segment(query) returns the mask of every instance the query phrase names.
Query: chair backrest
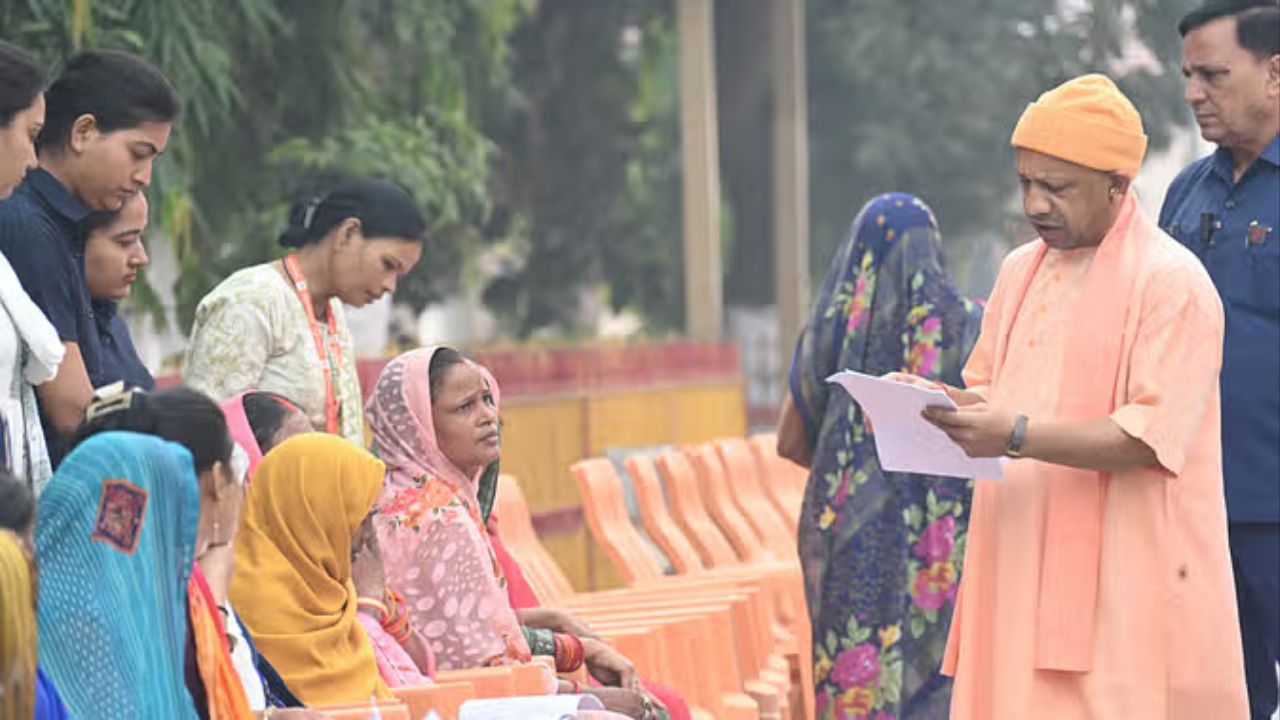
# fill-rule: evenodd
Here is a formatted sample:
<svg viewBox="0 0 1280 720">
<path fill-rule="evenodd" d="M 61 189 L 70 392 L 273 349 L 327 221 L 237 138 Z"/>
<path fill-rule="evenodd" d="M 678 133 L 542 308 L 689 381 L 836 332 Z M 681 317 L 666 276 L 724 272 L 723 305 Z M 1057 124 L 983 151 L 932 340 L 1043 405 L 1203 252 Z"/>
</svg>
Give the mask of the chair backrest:
<svg viewBox="0 0 1280 720">
<path fill-rule="evenodd" d="M 743 438 L 729 438 L 715 442 L 715 447 L 724 468 L 731 497 L 735 500 L 739 509 L 773 553 L 780 558 L 790 558 L 796 555 L 797 537 L 763 489 L 761 476 L 748 442 Z"/>
<path fill-rule="evenodd" d="M 766 553 L 763 541 L 743 516 L 734 503 L 721 460 L 716 452 L 714 445 L 707 443 L 686 448 L 685 453 L 695 470 L 703 500 L 709 513 L 733 546 L 740 559 L 750 563 L 765 559 Z"/>
<path fill-rule="evenodd" d="M 748 440 L 759 468 L 763 486 L 769 498 L 793 527 L 797 527 L 808 477 L 808 470 L 778 455 L 776 450 L 777 436 L 771 433 L 754 435 Z"/>
<path fill-rule="evenodd" d="M 572 464 L 571 471 L 578 484 L 588 526 L 594 538 L 628 582 L 658 578 L 664 575 L 661 565 L 649 550 L 647 543 L 630 522 L 620 480 L 611 461 L 606 458 L 591 458 Z"/>
<path fill-rule="evenodd" d="M 379 718 L 386 720 L 410 720 L 409 707 L 398 700 L 384 700 L 382 701 L 320 707 L 315 709 L 331 720 L 372 720 Z"/>
<path fill-rule="evenodd" d="M 516 478 L 509 475 L 501 475 L 498 481 L 494 504 L 494 512 L 498 518 L 497 530 L 505 547 L 520 566 L 521 570 L 539 598 L 544 603 L 553 604 L 574 595 L 574 589 L 554 558 L 542 543 L 535 530 L 527 503 Z"/>
<path fill-rule="evenodd" d="M 710 516 L 706 507 L 703 503 L 695 471 L 685 456 L 677 451 L 667 451 L 658 456 L 657 463 L 665 481 L 671 509 L 677 523 L 697 549 L 704 566 L 709 567 L 719 567 L 737 564 L 741 561 L 732 546 Z"/>
<path fill-rule="evenodd" d="M 426 685 L 391 687 L 393 695 L 408 707 L 411 720 L 417 720 L 428 717 L 434 711 L 441 720 L 457 720 L 463 703 L 475 699 L 475 689 L 468 683 L 434 683 Z"/>
<path fill-rule="evenodd" d="M 695 547 L 685 535 L 669 512 L 663 492 L 660 479 L 652 457 L 645 455 L 632 455 L 626 459 L 625 464 L 633 483 L 642 519 L 649 534 L 661 548 L 671 562 L 677 573 L 684 574 L 703 571 L 705 567 Z"/>
</svg>

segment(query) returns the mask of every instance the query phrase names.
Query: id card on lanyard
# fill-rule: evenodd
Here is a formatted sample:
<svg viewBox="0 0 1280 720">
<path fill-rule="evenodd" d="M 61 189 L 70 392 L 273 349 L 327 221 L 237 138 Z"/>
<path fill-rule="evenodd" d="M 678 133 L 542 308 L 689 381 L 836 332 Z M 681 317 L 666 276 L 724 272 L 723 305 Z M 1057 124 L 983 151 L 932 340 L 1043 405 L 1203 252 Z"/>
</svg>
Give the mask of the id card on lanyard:
<svg viewBox="0 0 1280 720">
<path fill-rule="evenodd" d="M 333 434 L 340 434 L 338 402 L 336 397 L 334 373 L 326 353 L 324 341 L 317 319 L 311 295 L 297 258 L 296 254 L 289 254 L 283 261 L 286 273 L 293 285 L 307 317 L 315 348 L 321 367 L 325 389 L 325 406 L 326 432 Z M 327 317 L 327 324 L 331 354 L 337 364 L 342 365 L 342 347 L 334 314 L 331 310 Z"/>
</svg>

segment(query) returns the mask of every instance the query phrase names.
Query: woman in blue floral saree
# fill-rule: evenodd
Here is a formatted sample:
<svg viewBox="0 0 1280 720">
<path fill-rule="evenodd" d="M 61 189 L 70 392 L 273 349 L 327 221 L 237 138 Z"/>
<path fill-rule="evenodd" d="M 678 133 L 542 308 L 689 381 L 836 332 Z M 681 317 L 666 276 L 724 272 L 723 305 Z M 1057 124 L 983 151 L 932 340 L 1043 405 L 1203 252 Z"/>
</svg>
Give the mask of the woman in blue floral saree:
<svg viewBox="0 0 1280 720">
<path fill-rule="evenodd" d="M 790 381 L 792 416 L 803 422 L 803 453 L 811 468 L 799 529 L 799 548 L 813 628 L 815 694 L 819 718 L 891 719 L 947 717 L 951 680 L 938 674 L 959 579 L 971 489 L 967 480 L 884 472 L 879 466 L 870 429 L 852 398 L 824 381 L 833 373 L 848 369 L 874 375 L 901 371 L 959 386 L 961 370 L 979 331 L 981 308 L 958 294 L 943 267 L 937 223 L 930 209 L 914 196 L 895 193 L 874 198 L 855 219 L 849 241 L 837 253 L 792 362 Z"/>
</svg>

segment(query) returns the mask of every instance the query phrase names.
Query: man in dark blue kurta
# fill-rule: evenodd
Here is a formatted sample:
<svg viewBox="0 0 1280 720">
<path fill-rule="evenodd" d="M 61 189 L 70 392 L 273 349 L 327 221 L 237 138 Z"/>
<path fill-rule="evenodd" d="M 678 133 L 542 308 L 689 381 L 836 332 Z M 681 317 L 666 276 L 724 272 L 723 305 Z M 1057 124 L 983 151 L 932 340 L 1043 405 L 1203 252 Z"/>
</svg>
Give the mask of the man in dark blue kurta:
<svg viewBox="0 0 1280 720">
<path fill-rule="evenodd" d="M 1205 139 L 1218 145 L 1214 153 L 1186 167 L 1169 188 L 1160 217 L 1161 227 L 1200 256 L 1222 297 L 1226 322 L 1221 383 L 1224 474 L 1232 551 L 1252 717 L 1269 719 L 1277 706 L 1276 662 L 1280 659 L 1280 4 L 1276 0 L 1216 2 L 1188 16 L 1179 28 L 1184 37 L 1183 70 L 1187 78 L 1186 96 Z"/>
</svg>

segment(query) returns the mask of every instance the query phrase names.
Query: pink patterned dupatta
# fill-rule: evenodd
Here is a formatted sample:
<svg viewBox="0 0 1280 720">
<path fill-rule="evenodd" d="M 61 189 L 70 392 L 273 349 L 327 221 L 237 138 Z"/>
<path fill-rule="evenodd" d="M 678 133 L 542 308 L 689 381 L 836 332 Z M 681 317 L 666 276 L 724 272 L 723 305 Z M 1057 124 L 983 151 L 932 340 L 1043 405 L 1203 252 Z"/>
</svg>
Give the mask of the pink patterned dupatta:
<svg viewBox="0 0 1280 720">
<path fill-rule="evenodd" d="M 476 479 L 467 477 L 442 454 L 435 436 L 429 378 L 430 361 L 438 348 L 430 347 L 403 354 L 385 365 L 365 410 L 377 453 L 388 469 L 375 518 L 388 585 L 405 596 L 414 624 L 434 649 L 439 669 L 457 669 L 530 660 L 530 652 L 508 599 L 503 574 L 489 544 L 476 493 Z"/>
</svg>

